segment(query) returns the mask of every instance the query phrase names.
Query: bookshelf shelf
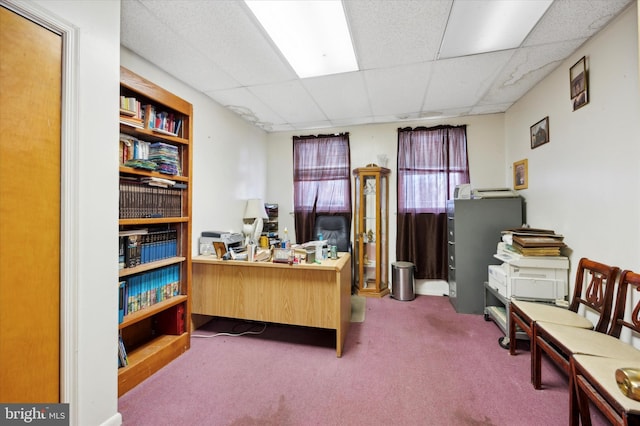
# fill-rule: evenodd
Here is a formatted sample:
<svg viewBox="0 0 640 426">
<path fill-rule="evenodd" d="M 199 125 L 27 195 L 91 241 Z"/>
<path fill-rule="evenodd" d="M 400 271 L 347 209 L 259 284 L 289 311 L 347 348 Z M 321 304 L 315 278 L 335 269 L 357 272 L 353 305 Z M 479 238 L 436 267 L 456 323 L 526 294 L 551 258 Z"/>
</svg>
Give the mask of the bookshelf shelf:
<svg viewBox="0 0 640 426">
<path fill-rule="evenodd" d="M 192 161 L 191 139 L 192 129 L 192 108 L 191 104 L 129 70 L 121 67 L 120 83 L 120 207 L 119 212 L 120 264 L 125 257 L 127 265 L 137 265 L 119 270 L 120 303 L 118 393 L 122 395 L 190 348 L 191 280 L 192 191 L 190 182 Z M 157 187 L 158 179 L 172 180 L 178 184 L 167 188 Z M 161 299 L 158 303 L 147 305 Z"/>
<path fill-rule="evenodd" d="M 149 307 L 125 316 L 123 322 L 119 325 L 119 329 L 122 329 L 148 318 L 171 307 L 187 301 L 187 295 L 179 295 L 155 304 Z"/>
<path fill-rule="evenodd" d="M 163 174 L 158 172 L 151 171 L 147 171 L 124 166 L 120 166 L 119 170 L 121 175 L 128 175 L 144 177 L 155 177 L 160 178 L 167 179 L 179 182 L 188 182 L 190 178 L 183 176 Z"/>
<path fill-rule="evenodd" d="M 182 262 L 187 258 L 177 256 L 169 258 L 156 261 L 143 264 L 133 267 L 121 269 L 119 271 L 119 277 L 125 277 L 139 273 L 160 268 L 160 267 L 167 266 Z"/>
<path fill-rule="evenodd" d="M 129 124 L 120 123 L 120 131 L 124 133 L 131 134 L 132 136 L 136 136 L 152 141 L 169 141 L 176 144 L 188 145 L 190 140 L 180 137 L 174 136 L 167 134 L 162 134 L 156 131 L 148 130 L 150 129 L 139 128 Z"/>
<path fill-rule="evenodd" d="M 151 218 L 129 219 L 120 219 L 118 223 L 122 226 L 131 225 L 151 225 L 160 224 L 181 223 L 185 223 L 190 222 L 190 217 L 162 217 L 160 218 Z"/>
<path fill-rule="evenodd" d="M 121 396 L 141 382 L 152 375 L 169 362 L 174 359 L 176 353 L 184 353 L 189 347 L 189 333 L 186 332 L 179 335 L 163 335 L 155 339 L 141 345 L 129 353 L 129 365 L 119 369 L 118 376 L 119 385 L 118 396 Z"/>
</svg>

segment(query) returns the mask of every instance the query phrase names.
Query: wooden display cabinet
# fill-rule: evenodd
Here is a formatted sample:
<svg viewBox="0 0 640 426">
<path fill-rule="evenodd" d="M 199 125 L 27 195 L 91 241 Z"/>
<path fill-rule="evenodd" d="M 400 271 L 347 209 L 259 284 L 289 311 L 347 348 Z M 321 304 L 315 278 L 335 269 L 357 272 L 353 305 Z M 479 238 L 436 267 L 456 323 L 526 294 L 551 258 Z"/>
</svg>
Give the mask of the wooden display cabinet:
<svg viewBox="0 0 640 426">
<path fill-rule="evenodd" d="M 162 88 L 124 68 L 121 68 L 120 97 L 120 183 L 119 236 L 120 250 L 119 289 L 120 293 L 118 395 L 122 395 L 190 348 L 191 266 L 192 153 L 191 148 L 192 122 L 192 105 Z M 155 169 L 143 161 L 137 164 L 132 157 L 149 160 L 156 165 Z M 169 180 L 168 187 L 158 186 L 158 180 Z M 142 233 L 135 238 L 129 234 Z M 139 243 L 140 251 L 135 251 Z"/>
<path fill-rule="evenodd" d="M 382 297 L 389 294 L 388 266 L 388 178 L 391 170 L 381 167 L 364 167 L 353 170 L 355 182 L 355 210 L 354 231 L 355 245 L 354 249 L 355 273 L 355 284 L 358 295 L 374 297 Z"/>
</svg>

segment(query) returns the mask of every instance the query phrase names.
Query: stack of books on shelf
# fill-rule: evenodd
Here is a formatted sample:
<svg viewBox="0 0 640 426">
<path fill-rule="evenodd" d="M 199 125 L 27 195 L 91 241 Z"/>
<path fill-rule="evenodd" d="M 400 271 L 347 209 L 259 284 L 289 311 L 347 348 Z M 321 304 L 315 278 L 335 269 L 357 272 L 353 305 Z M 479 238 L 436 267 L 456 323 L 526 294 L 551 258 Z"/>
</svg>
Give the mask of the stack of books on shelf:
<svg viewBox="0 0 640 426">
<path fill-rule="evenodd" d="M 142 107 L 140 102 L 134 97 L 128 97 L 121 95 L 120 98 L 120 122 L 127 125 L 138 128 L 144 128 L 144 125 L 142 117 Z"/>
<path fill-rule="evenodd" d="M 150 144 L 149 156 L 149 160 L 153 161 L 157 165 L 156 170 L 161 173 L 172 175 L 180 175 L 178 147 L 172 145 L 160 142 Z"/>
<path fill-rule="evenodd" d="M 555 233 L 553 230 L 530 228 L 517 228 L 503 231 L 502 236 L 503 241 L 509 249 L 524 256 L 561 256 L 561 249 L 567 245 L 563 242 L 564 236 Z"/>
</svg>

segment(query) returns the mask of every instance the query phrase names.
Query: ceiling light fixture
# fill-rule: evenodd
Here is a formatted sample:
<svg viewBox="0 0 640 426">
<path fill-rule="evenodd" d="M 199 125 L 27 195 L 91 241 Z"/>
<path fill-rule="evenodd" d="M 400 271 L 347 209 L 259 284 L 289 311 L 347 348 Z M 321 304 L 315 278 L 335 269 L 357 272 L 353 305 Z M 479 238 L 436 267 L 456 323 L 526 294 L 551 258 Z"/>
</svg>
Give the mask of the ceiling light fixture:
<svg viewBox="0 0 640 426">
<path fill-rule="evenodd" d="M 439 59 L 449 58 L 509 49 L 518 47 L 550 6 L 553 0 L 478 0 L 472 1 L 454 0 L 439 53 Z"/>
<path fill-rule="evenodd" d="M 340 0 L 303 1 L 281 0 L 246 0 L 244 1 L 300 78 L 356 71 L 358 67 L 342 3 Z"/>
</svg>

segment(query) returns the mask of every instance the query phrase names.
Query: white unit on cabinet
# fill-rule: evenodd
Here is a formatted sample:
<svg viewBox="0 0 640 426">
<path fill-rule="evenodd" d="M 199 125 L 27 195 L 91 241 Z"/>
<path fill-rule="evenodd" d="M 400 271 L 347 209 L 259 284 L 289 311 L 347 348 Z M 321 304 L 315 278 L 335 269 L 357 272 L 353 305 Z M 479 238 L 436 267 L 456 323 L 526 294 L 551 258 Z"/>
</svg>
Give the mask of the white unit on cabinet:
<svg viewBox="0 0 640 426">
<path fill-rule="evenodd" d="M 488 280 L 485 284 L 485 304 L 484 317 L 486 321 L 493 320 L 500 329 L 508 336 L 509 332 L 509 308 L 511 299 L 526 300 L 565 306 L 568 293 L 568 278 L 569 262 L 567 257 L 561 256 L 524 256 L 500 250 L 500 244 L 495 258 L 503 261 L 502 265 L 488 265 Z M 508 348 L 508 337 L 500 337 L 499 342 L 502 347 Z M 516 332 L 516 339 L 528 339 L 525 332 Z"/>
<path fill-rule="evenodd" d="M 496 249 L 496 244 L 501 240 L 501 232 L 507 229 L 519 227 L 523 224 L 523 199 L 519 197 L 507 198 L 458 199 L 449 201 L 447 205 L 448 243 L 448 267 L 449 299 L 457 313 L 482 314 L 484 310 L 484 288 L 483 284 L 487 279 L 487 266 L 498 262 L 493 256 Z"/>
</svg>

